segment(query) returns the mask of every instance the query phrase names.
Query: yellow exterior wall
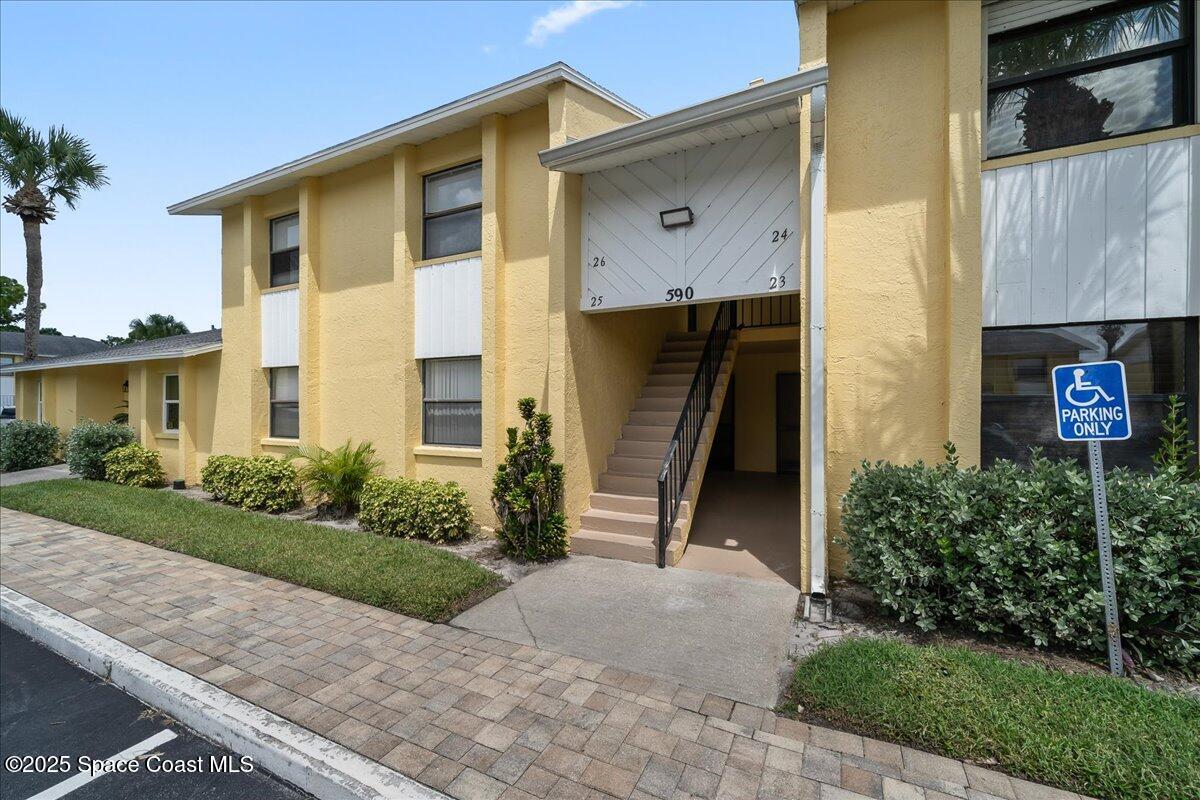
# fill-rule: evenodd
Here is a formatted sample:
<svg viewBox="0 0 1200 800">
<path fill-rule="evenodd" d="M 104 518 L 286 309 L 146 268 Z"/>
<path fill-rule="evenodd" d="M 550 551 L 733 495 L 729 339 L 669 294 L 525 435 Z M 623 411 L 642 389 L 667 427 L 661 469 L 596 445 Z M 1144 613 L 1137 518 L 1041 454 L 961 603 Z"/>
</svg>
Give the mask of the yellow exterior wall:
<svg viewBox="0 0 1200 800">
<path fill-rule="evenodd" d="M 779 373 L 800 372 L 801 366 L 799 341 L 787 342 L 779 341 L 768 344 L 741 344 L 734 367 L 734 414 L 735 470 L 774 473 L 777 465 L 776 454 L 777 433 L 776 416 L 776 378 Z M 796 403 L 802 405 L 802 398 L 793 398 Z"/>
<path fill-rule="evenodd" d="M 982 313 L 979 283 L 979 188 L 980 28 L 978 3 L 914 2 L 864 3 L 828 16 L 829 67 L 827 236 L 827 516 L 830 539 L 838 530 L 840 498 L 847 489 L 851 470 L 864 458 L 906 463 L 919 459 L 939 460 L 943 441 L 953 437 L 968 464 L 979 459 L 979 361 Z M 844 568 L 845 552 L 831 547 L 830 560 L 835 575 Z"/>
<path fill-rule="evenodd" d="M 125 398 L 122 389 L 126 374 L 124 365 L 97 365 L 75 369 L 66 368 L 17 373 L 16 377 L 17 418 L 35 420 L 37 416 L 37 381 L 42 379 L 44 390 L 44 420 L 57 426 L 64 436 L 84 418 L 106 423 L 122 411 Z"/>
</svg>

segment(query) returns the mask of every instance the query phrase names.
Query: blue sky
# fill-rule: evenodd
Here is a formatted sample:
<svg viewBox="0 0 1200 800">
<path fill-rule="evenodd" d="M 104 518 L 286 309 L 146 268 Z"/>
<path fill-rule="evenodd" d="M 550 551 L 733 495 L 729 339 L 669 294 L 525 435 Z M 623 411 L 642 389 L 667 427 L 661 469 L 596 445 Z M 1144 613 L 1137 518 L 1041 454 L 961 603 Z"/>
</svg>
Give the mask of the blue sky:
<svg viewBox="0 0 1200 800">
<path fill-rule="evenodd" d="M 462 96 L 560 59 L 652 114 L 742 88 L 752 79 L 782 77 L 797 68 L 797 34 L 792 2 L 640 2 L 607 4 L 559 2 L 412 3 L 62 3 L 0 2 L 0 103 L 42 129 L 58 123 L 88 139 L 109 171 L 111 186 L 85 195 L 75 212 L 65 208 L 44 233 L 46 324 L 76 335 L 126 334 L 129 320 L 153 312 L 174 314 L 196 331 L 220 324 L 218 218 L 169 216 L 165 206 Z M 25 263 L 20 223 L 13 215 L 0 213 L 0 273 L 24 281 Z"/>
</svg>

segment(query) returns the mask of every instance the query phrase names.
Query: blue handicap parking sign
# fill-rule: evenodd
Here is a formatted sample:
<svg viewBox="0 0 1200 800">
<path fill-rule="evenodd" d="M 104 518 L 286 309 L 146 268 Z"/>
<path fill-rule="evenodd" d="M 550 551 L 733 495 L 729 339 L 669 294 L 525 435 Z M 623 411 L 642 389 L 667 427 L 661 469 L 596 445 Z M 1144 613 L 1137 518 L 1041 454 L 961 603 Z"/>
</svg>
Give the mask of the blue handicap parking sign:
<svg viewBox="0 0 1200 800">
<path fill-rule="evenodd" d="M 1123 440 L 1131 437 L 1131 423 L 1124 365 L 1117 360 L 1057 366 L 1052 372 L 1058 437 L 1065 441 L 1088 441 Z"/>
</svg>

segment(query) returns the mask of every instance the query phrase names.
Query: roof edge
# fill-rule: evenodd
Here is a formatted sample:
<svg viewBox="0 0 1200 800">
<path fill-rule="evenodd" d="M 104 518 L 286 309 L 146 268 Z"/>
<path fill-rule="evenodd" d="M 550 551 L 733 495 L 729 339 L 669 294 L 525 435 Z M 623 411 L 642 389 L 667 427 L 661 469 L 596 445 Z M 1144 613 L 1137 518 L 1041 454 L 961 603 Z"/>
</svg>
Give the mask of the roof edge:
<svg viewBox="0 0 1200 800">
<path fill-rule="evenodd" d="M 828 66 L 823 64 L 773 81 L 754 86 L 699 103 L 625 125 L 593 136 L 541 151 L 538 156 L 541 164 L 549 169 L 569 172 L 579 162 L 617 151 L 711 126 L 727 120 L 779 106 L 795 99 L 817 86 L 828 82 Z"/>
<path fill-rule="evenodd" d="M 596 83 L 561 60 L 549 65 L 442 105 L 245 178 L 168 206 L 168 215 L 213 215 L 221 213 L 212 204 L 229 195 L 247 192 L 262 183 L 283 178 L 391 137 L 413 131 L 452 114 L 469 111 L 473 108 L 512 93 L 558 81 L 570 82 L 597 95 L 640 118 L 647 118 L 646 112 Z"/>
<path fill-rule="evenodd" d="M 196 347 L 159 351 L 149 354 L 130 356 L 111 355 L 103 358 L 71 360 L 65 363 L 56 363 L 65 357 L 47 357 L 49 360 L 43 362 L 36 359 L 6 366 L 0 370 L 0 374 L 4 375 L 52 369 L 59 369 L 121 363 L 128 363 L 190 357 L 217 351 L 222 349 L 222 342 L 218 342 Z"/>
</svg>

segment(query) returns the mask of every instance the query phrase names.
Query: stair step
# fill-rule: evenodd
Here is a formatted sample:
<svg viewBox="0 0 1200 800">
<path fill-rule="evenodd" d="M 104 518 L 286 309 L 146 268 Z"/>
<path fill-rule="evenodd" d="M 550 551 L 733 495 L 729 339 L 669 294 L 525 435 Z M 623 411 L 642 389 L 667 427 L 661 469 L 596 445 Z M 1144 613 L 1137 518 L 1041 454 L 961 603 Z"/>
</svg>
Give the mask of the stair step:
<svg viewBox="0 0 1200 800">
<path fill-rule="evenodd" d="M 615 441 L 612 455 L 643 458 L 653 458 L 661 461 L 666 452 L 668 442 L 656 440 L 635 440 L 622 438 Z"/>
<path fill-rule="evenodd" d="M 581 529 L 571 537 L 570 548 L 573 553 L 618 559 L 632 562 L 653 564 L 657 562 L 657 550 L 655 541 L 648 537 L 629 536 L 617 533 Z M 667 562 L 671 565 L 677 563 L 682 553 L 682 546 L 680 540 L 672 540 L 667 547 Z"/>
<path fill-rule="evenodd" d="M 664 442 L 669 441 L 674 432 L 675 425 L 656 425 L 652 426 L 627 424 L 622 427 L 622 438 L 631 440 L 644 441 L 655 441 Z"/>
<path fill-rule="evenodd" d="M 702 331 L 669 331 L 666 335 L 666 342 L 691 341 L 698 341 L 702 343 L 706 340 L 709 334 L 708 330 Z"/>
<path fill-rule="evenodd" d="M 658 506 L 657 496 L 653 497 L 602 492 L 593 492 L 590 497 L 591 509 L 653 516 L 657 520 Z M 678 516 L 679 520 L 686 520 L 690 511 L 690 505 L 688 501 L 682 501 Z"/>
<path fill-rule="evenodd" d="M 629 413 L 627 422 L 631 425 L 667 425 L 674 426 L 679 422 L 680 410 L 634 410 Z"/>
<path fill-rule="evenodd" d="M 633 411 L 672 411 L 677 415 L 682 411 L 686 398 L 686 394 L 681 394 L 676 397 L 640 397 L 635 403 Z"/>
<path fill-rule="evenodd" d="M 687 362 L 697 364 L 702 353 L 702 347 L 694 350 L 661 351 L 657 359 L 657 363 L 672 362 Z"/>
<path fill-rule="evenodd" d="M 610 455 L 607 460 L 607 474 L 616 474 L 651 477 L 657 478 L 662 466 L 662 455 L 656 458 L 651 456 L 645 457 L 622 455 Z"/>
<path fill-rule="evenodd" d="M 652 397 L 661 397 L 678 398 L 681 402 L 685 399 L 691 386 L 687 384 L 665 384 L 663 385 L 645 385 L 642 390 L 641 397 L 645 398 Z"/>
<path fill-rule="evenodd" d="M 690 375 L 694 375 L 697 370 L 699 363 L 698 359 L 695 361 L 680 362 L 668 361 L 660 361 L 654 364 L 651 369 L 651 374 L 684 373 Z"/>
<path fill-rule="evenodd" d="M 653 539 L 657 534 L 658 519 L 657 508 L 653 514 L 632 513 L 599 509 L 590 509 L 581 516 L 581 529 L 643 537 Z M 683 527 L 678 519 L 673 529 L 673 539 L 682 536 Z"/>
<path fill-rule="evenodd" d="M 704 346 L 704 342 L 691 340 L 679 341 L 666 340 L 661 348 L 660 353 L 671 352 L 693 352 L 698 357 L 702 351 Z"/>
</svg>

